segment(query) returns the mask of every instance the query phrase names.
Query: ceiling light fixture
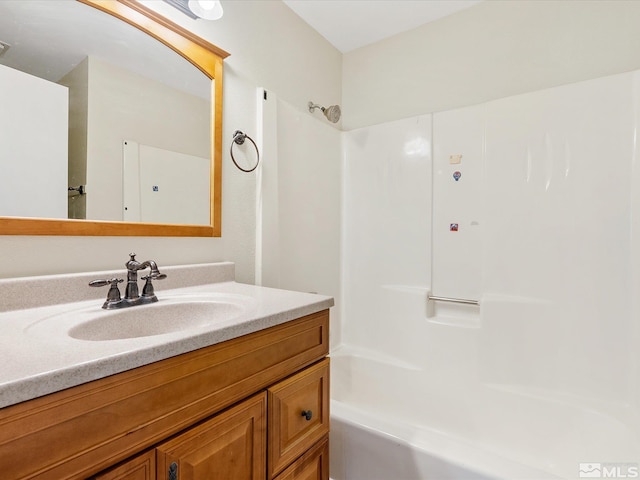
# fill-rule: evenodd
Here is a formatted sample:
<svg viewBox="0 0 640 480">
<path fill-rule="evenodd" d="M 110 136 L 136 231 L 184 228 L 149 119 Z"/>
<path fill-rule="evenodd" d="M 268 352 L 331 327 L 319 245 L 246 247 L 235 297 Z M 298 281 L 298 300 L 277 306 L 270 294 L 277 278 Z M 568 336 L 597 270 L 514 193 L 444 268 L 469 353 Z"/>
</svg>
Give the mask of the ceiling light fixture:
<svg viewBox="0 0 640 480">
<path fill-rule="evenodd" d="M 188 5 L 189 9 L 196 15 L 201 18 L 208 20 L 215 20 L 220 19 L 223 15 L 223 11 L 221 3 L 219 0 L 189 0 Z"/>
<path fill-rule="evenodd" d="M 220 19 L 223 15 L 223 9 L 219 0 L 163 0 L 191 18 L 196 19 L 200 18 L 208 20 L 215 20 Z"/>
</svg>

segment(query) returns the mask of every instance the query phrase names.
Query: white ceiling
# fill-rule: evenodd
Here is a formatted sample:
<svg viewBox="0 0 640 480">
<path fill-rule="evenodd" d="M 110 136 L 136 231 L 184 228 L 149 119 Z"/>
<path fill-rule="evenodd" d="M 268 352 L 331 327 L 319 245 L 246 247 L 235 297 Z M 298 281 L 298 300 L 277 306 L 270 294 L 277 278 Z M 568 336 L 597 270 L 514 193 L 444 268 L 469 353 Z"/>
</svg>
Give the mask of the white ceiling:
<svg viewBox="0 0 640 480">
<path fill-rule="evenodd" d="M 290 8 L 339 50 L 344 53 L 411 29 L 454 13 L 477 4 L 480 0 L 283 0 Z"/>
</svg>

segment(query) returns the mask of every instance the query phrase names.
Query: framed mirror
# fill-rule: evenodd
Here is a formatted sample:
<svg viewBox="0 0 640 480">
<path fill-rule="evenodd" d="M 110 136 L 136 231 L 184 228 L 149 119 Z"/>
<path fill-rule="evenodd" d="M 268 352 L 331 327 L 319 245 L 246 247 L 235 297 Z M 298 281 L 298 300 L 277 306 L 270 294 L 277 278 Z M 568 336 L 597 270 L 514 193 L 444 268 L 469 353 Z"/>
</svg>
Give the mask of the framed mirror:
<svg viewBox="0 0 640 480">
<path fill-rule="evenodd" d="M 44 18 L 35 17 L 55 2 L 45 1 L 40 8 L 33 2 L 14 2 L 25 6 L 19 14 L 27 13 L 26 18 L 10 18 L 9 2 L 2 2 L 3 16 L 20 30 L 13 45 L 0 36 L 0 67 L 8 72 L 10 82 L 14 71 L 18 75 L 14 89 L 5 87 L 11 98 L 21 98 L 17 94 L 30 79 L 52 84 L 54 89 L 65 90 L 69 110 L 80 109 L 82 122 L 72 110 L 68 115 L 67 123 L 52 121 L 54 129 L 68 128 L 68 140 L 62 143 L 69 163 L 57 169 L 54 162 L 57 147 L 46 144 L 51 134 L 38 126 L 54 107 L 24 120 L 30 131 L 11 135 L 17 146 L 3 153 L 0 145 L 0 159 L 5 185 L 0 185 L 0 235 L 136 236 L 221 236 L 222 83 L 223 61 L 228 54 L 134 0 L 66 0 L 63 8 L 51 7 Z M 97 41 L 112 40 L 128 58 L 132 71 L 111 63 L 91 49 L 92 42 L 75 39 L 67 41 L 84 49 L 85 60 L 72 60 L 74 73 L 54 71 L 56 67 L 34 56 L 26 61 L 34 66 L 21 69 L 11 65 L 12 55 L 26 49 L 27 40 L 39 38 L 28 30 L 51 23 L 64 31 L 63 22 L 69 15 L 62 11 L 70 7 L 80 8 L 81 21 L 73 12 L 74 33 L 80 24 Z M 28 98 L 16 102 L 17 115 L 7 115 L 10 120 L 0 118 L 0 128 L 13 129 L 23 111 L 29 113 L 31 104 L 41 105 L 38 94 L 27 88 Z M 101 80 L 110 85 L 119 80 L 126 91 L 140 79 L 156 82 L 152 84 L 143 83 L 127 97 L 115 99 L 93 86 Z M 40 48 L 47 57 L 59 56 L 52 49 L 63 43 L 59 32 L 40 39 Z M 45 151 L 32 162 L 17 152 L 34 144 Z M 123 112 L 139 107 L 142 102 L 148 102 L 146 117 L 125 118 Z M 109 25 L 110 33 L 97 35 L 96 16 Z M 168 111 L 173 123 L 160 126 L 160 110 Z M 106 113 L 97 121 L 93 116 L 98 104 L 103 104 Z M 75 93 L 77 83 L 90 92 L 83 97 Z M 159 70 L 160 81 L 146 71 Z M 55 189 L 55 199 L 48 198 L 47 189 Z M 142 46 L 142 52 L 136 57 L 134 46 Z M 112 136 L 100 144 L 95 137 Z M 147 131 L 137 132 L 135 125 L 143 125 Z M 81 159 L 79 168 L 74 156 Z M 27 68 L 43 70 L 42 74 Z M 122 125 L 133 125 L 128 131 Z M 40 174 L 38 181 L 30 176 Z"/>
</svg>

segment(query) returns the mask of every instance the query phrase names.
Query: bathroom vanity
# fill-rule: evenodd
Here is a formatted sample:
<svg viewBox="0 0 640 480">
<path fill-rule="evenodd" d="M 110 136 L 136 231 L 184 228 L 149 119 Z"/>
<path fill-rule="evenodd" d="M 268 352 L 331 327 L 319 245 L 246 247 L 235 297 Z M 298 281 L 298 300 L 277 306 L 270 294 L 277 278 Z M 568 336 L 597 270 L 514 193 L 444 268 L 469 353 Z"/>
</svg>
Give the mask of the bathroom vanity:
<svg viewBox="0 0 640 480">
<path fill-rule="evenodd" d="M 328 479 L 329 385 L 329 308 L 334 303 L 330 297 L 258 287 L 232 282 L 232 264 L 214 264 L 200 266 L 166 268 L 168 286 L 183 285 L 165 290 L 157 288 L 158 304 L 133 307 L 127 321 L 141 322 L 168 306 L 184 303 L 186 316 L 197 305 L 229 297 L 245 305 L 220 322 L 189 324 L 174 331 L 132 337 L 125 327 L 108 332 L 121 331 L 115 338 L 76 338 L 77 322 L 87 324 L 90 311 L 103 316 L 98 299 L 0 312 L 0 322 L 6 333 L 0 346 L 13 356 L 0 370 L 0 464 L 5 479 L 31 478 L 160 479 Z M 0 295 L 18 287 L 7 281 L 0 281 Z M 92 274 L 72 276 L 71 283 L 85 284 Z M 55 323 L 60 329 L 57 335 L 45 325 Z M 116 316 L 99 317 L 102 322 L 111 323 Z M 36 278 L 21 280 L 25 283 L 42 281 Z M 65 281 L 49 277 L 49 283 Z M 24 357 L 15 361 L 21 348 Z"/>
</svg>

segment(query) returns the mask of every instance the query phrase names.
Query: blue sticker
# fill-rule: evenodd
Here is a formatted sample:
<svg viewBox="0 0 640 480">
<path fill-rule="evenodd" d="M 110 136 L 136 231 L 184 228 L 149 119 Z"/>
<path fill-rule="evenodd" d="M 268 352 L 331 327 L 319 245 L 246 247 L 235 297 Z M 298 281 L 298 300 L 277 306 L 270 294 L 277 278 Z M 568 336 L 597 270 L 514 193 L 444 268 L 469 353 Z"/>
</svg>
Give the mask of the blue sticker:
<svg viewBox="0 0 640 480">
<path fill-rule="evenodd" d="M 453 174 L 453 178 L 454 178 L 456 182 L 461 178 L 461 172 L 459 171 L 455 171 Z"/>
<path fill-rule="evenodd" d="M 153 185 L 152 189 L 154 192 L 158 192 L 159 191 L 159 187 L 157 185 Z"/>
</svg>

